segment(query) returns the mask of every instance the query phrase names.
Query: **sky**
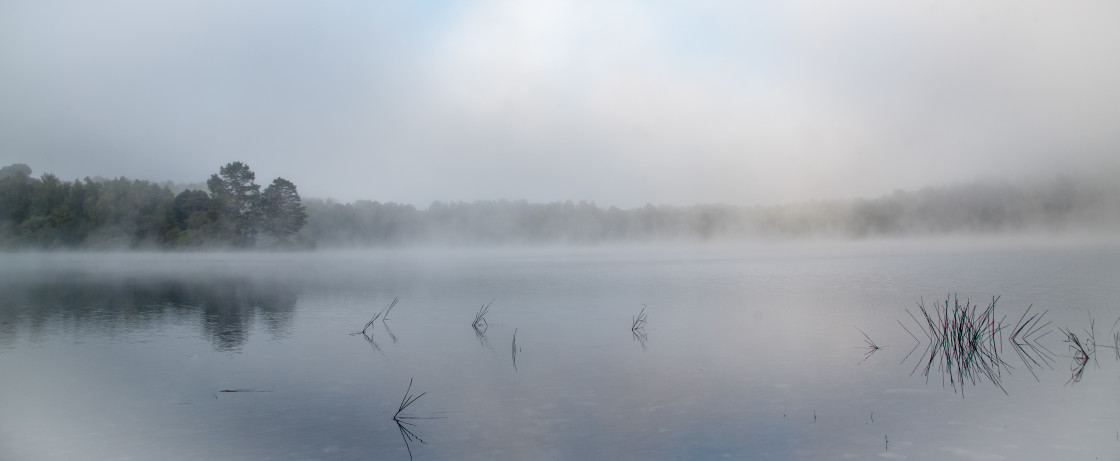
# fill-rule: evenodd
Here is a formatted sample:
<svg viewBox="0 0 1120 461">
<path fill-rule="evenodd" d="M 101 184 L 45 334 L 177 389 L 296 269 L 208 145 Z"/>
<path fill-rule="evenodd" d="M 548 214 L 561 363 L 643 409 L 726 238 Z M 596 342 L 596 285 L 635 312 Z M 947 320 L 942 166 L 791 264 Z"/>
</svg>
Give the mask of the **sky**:
<svg viewBox="0 0 1120 461">
<path fill-rule="evenodd" d="M 544 202 L 570 200 L 625 207 L 653 204 L 776 204 L 826 198 L 875 197 L 893 191 L 979 180 L 1045 177 L 1060 173 L 1120 170 L 1120 1 L 953 0 L 753 1 L 470 1 L 104 0 L 100 1 L 0 0 L 0 166 L 19 162 L 66 179 L 96 176 L 197 183 L 233 160 L 250 164 L 262 186 L 281 176 L 295 183 L 304 197 L 408 203 L 423 207 L 434 201 L 517 200 Z"/>
</svg>

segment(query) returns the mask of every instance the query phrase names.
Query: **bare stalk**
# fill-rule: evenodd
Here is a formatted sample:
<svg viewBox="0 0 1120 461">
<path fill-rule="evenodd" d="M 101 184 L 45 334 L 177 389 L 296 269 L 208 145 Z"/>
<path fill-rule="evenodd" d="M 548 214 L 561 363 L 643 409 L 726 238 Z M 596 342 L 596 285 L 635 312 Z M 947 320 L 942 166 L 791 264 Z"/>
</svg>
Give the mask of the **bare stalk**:
<svg viewBox="0 0 1120 461">
<path fill-rule="evenodd" d="M 488 327 L 488 323 L 485 319 L 485 315 L 487 314 L 490 307 L 494 301 L 493 299 L 487 304 L 483 305 L 480 309 L 475 315 L 474 320 L 472 323 L 472 328 L 478 329 L 480 323 Z"/>
<path fill-rule="evenodd" d="M 393 308 L 397 305 L 399 301 L 399 297 L 394 297 L 394 298 L 390 305 L 384 310 L 384 314 L 382 319 L 384 323 L 386 321 L 389 319 L 389 314 Z"/>
<path fill-rule="evenodd" d="M 400 422 L 401 420 L 412 419 L 418 419 L 415 417 L 401 415 L 401 413 L 414 403 L 420 398 L 424 396 L 427 392 L 416 395 L 411 394 L 410 390 L 414 380 L 410 377 L 410 382 L 403 398 L 397 410 L 391 419 Z"/>
<path fill-rule="evenodd" d="M 643 303 L 643 307 L 639 314 L 633 317 L 632 318 L 632 324 L 631 331 L 636 332 L 640 329 L 643 329 L 647 322 L 647 315 L 649 315 L 644 312 L 647 306 Z"/>
</svg>

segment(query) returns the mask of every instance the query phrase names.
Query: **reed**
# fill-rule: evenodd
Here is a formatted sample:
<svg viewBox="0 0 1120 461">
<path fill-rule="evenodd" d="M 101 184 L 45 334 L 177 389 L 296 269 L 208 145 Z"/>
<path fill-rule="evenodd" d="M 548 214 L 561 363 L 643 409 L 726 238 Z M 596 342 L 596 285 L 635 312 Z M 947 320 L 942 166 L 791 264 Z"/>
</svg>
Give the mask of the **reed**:
<svg viewBox="0 0 1120 461">
<path fill-rule="evenodd" d="M 409 455 L 410 459 L 413 459 L 413 454 L 411 450 L 411 443 L 417 441 L 424 445 L 425 441 L 418 436 L 411 430 L 409 426 L 415 427 L 415 423 L 410 420 L 431 419 L 441 419 L 444 417 L 438 416 L 428 416 L 424 417 L 404 413 L 411 406 L 422 397 L 428 393 L 411 394 L 411 387 L 413 383 L 413 378 L 410 378 L 409 384 L 398 408 L 391 418 L 397 425 Z"/>
<path fill-rule="evenodd" d="M 865 344 L 867 351 L 865 354 L 864 359 L 860 361 L 860 365 L 867 360 L 882 348 L 873 341 L 867 334 L 867 333 L 857 327 L 856 329 L 863 335 Z"/>
<path fill-rule="evenodd" d="M 397 305 L 399 301 L 399 297 L 394 297 L 393 301 L 390 304 L 384 311 L 384 314 L 382 318 L 383 323 L 389 319 L 389 315 L 392 309 Z"/>
<path fill-rule="evenodd" d="M 1094 320 L 1090 316 L 1090 328 L 1083 331 L 1086 337 L 1082 338 L 1068 328 L 1059 328 L 1065 337 L 1063 341 L 1067 343 L 1073 361 L 1071 365 L 1071 378 L 1066 382 L 1069 384 L 1080 382 L 1087 366 L 1091 359 L 1096 363 L 1096 350 L 1097 346 L 1095 336 L 1095 329 Z"/>
<path fill-rule="evenodd" d="M 1093 353 L 1092 347 L 1078 337 L 1077 334 L 1067 329 L 1058 328 L 1066 337 L 1065 342 L 1069 344 L 1069 348 L 1072 354 L 1073 361 L 1071 365 L 1071 376 L 1067 383 L 1070 384 L 1080 382 L 1083 376 L 1086 367 Z"/>
<path fill-rule="evenodd" d="M 403 398 L 397 410 L 391 419 L 400 423 L 402 420 L 415 419 L 420 419 L 419 417 L 402 415 L 404 411 L 422 397 L 428 393 L 424 392 L 417 395 L 411 394 L 411 387 L 413 383 L 413 378 L 410 378 L 410 382 Z"/>
<path fill-rule="evenodd" d="M 366 335 L 367 331 L 383 313 L 383 310 L 379 311 L 368 321 L 360 332 L 361 334 Z"/>
<path fill-rule="evenodd" d="M 394 297 L 394 299 L 387 308 L 379 311 L 368 321 L 359 333 L 366 334 L 368 329 L 373 326 L 376 320 L 384 315 L 383 322 L 387 319 L 388 314 L 397 304 L 399 300 L 399 297 Z"/>
<path fill-rule="evenodd" d="M 640 329 L 644 329 L 647 322 L 647 315 L 645 311 L 647 307 L 644 303 L 642 308 L 638 315 L 632 317 L 632 324 L 631 331 L 636 332 Z"/>
<path fill-rule="evenodd" d="M 483 305 L 475 315 L 474 320 L 471 324 L 473 328 L 478 329 L 480 323 L 488 327 L 488 323 L 485 318 L 487 314 L 490 307 L 494 301 L 493 298 L 489 303 Z"/>
<path fill-rule="evenodd" d="M 900 365 L 906 362 L 921 345 L 923 343 L 900 321 L 896 322 L 916 341 L 915 345 L 902 360 L 899 364 Z"/>
<path fill-rule="evenodd" d="M 371 335 L 366 334 L 361 332 L 354 334 L 360 334 L 364 338 L 374 351 L 378 352 L 383 354 L 382 350 L 379 344 L 375 341 Z"/>
<path fill-rule="evenodd" d="M 1038 382 L 1039 379 L 1033 368 L 1040 368 L 1044 366 L 1052 369 L 1051 363 L 1055 361 L 1054 354 L 1038 341 L 1051 331 L 1045 330 L 1052 322 L 1042 323 L 1047 311 L 1028 316 L 1033 305 L 1026 310 L 1016 324 L 1008 338 L 1009 343 L 1014 351 L 1024 364 L 1027 369 Z"/>
</svg>

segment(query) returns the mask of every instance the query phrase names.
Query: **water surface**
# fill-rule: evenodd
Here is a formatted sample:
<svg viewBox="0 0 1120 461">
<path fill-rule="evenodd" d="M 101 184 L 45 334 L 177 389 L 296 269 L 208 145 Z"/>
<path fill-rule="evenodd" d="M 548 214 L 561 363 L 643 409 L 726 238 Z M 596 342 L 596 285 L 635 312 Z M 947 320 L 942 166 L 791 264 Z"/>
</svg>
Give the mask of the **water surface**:
<svg viewBox="0 0 1120 461">
<path fill-rule="evenodd" d="M 990 242 L 870 242 L 839 244 L 501 250 L 398 250 L 288 254 L 7 254 L 0 266 L 0 458 L 16 460 L 87 459 L 388 459 L 414 459 L 869 459 L 1115 459 L 1120 449 L 1120 363 L 1110 346 L 1120 311 L 1120 245 L 1004 243 Z M 1012 325 L 1030 305 L 1051 324 L 1038 342 L 1054 354 L 1031 369 L 1002 342 L 1001 388 L 986 380 L 954 387 L 936 367 L 927 378 L 920 369 L 925 339 L 909 314 L 950 294 L 985 306 L 996 295 L 999 316 Z M 1071 380 L 1075 359 L 1059 327 L 1087 336 L 1091 318 L 1098 348 L 1077 382 Z M 405 411 L 416 439 L 406 438 L 392 419 L 411 380 L 413 394 L 428 392 Z M 401 300 L 386 320 L 375 321 L 368 338 L 354 333 L 396 297 Z M 482 329 L 471 328 L 476 311 L 493 300 Z M 631 332 L 631 322 L 645 305 L 648 321 L 643 331 Z M 862 331 L 881 348 L 870 355 Z"/>
</svg>

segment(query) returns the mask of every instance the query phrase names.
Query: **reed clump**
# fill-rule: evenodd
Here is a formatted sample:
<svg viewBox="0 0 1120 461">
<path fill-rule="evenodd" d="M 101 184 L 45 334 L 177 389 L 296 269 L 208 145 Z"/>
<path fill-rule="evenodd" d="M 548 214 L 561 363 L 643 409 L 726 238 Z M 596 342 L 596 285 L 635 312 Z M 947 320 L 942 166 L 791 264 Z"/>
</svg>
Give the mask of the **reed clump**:
<svg viewBox="0 0 1120 461">
<path fill-rule="evenodd" d="M 965 383 L 975 384 L 986 379 L 1006 393 L 1001 382 L 1001 371 L 1009 365 L 1000 358 L 999 339 L 1004 326 L 1001 319 L 996 318 L 996 307 L 999 297 L 993 297 L 990 303 L 984 308 L 967 300 L 962 304 L 957 296 L 953 295 L 935 303 L 931 308 L 926 306 L 923 299 L 918 302 L 919 317 L 910 314 L 922 328 L 930 342 L 923 360 L 915 369 L 925 364 L 922 374 L 928 378 L 934 368 L 941 372 L 944 385 L 946 379 L 955 392 L 959 389 L 963 397 Z"/>
<path fill-rule="evenodd" d="M 645 311 L 647 307 L 644 303 L 642 308 L 638 315 L 632 317 L 632 324 L 631 331 L 636 332 L 641 329 L 645 329 L 644 328 L 647 322 L 647 315 Z"/>
<path fill-rule="evenodd" d="M 632 317 L 631 331 L 633 339 L 639 342 L 643 350 L 647 350 L 648 338 L 645 328 L 647 321 L 648 314 L 645 311 L 647 307 L 644 303 L 643 307 L 637 315 Z"/>
<path fill-rule="evenodd" d="M 474 329 L 479 329 L 481 325 L 488 328 L 488 323 L 485 318 L 488 312 L 490 307 L 494 301 L 493 298 L 488 304 L 482 305 L 478 312 L 475 314 L 474 319 L 471 325 Z"/>
<path fill-rule="evenodd" d="M 861 364 L 867 360 L 873 355 L 877 352 L 883 348 L 877 344 L 871 339 L 867 333 L 860 329 L 856 328 L 863 336 L 866 350 L 867 350 L 865 354 L 864 359 L 860 361 Z"/>
<path fill-rule="evenodd" d="M 1095 334 L 1095 327 L 1094 320 L 1090 316 L 1090 328 L 1083 330 L 1084 338 L 1078 336 L 1078 334 L 1067 328 L 1059 328 L 1065 337 L 1063 341 L 1067 343 L 1073 361 L 1071 365 L 1071 377 L 1067 384 L 1080 382 L 1083 376 L 1085 370 L 1090 360 L 1093 360 L 1096 364 L 1096 352 L 1097 346 Z"/>
</svg>

